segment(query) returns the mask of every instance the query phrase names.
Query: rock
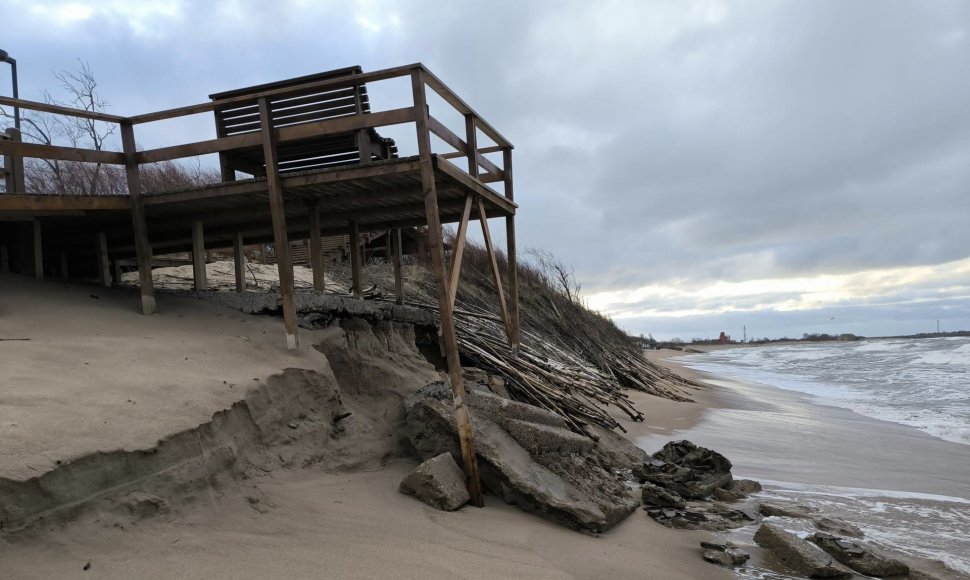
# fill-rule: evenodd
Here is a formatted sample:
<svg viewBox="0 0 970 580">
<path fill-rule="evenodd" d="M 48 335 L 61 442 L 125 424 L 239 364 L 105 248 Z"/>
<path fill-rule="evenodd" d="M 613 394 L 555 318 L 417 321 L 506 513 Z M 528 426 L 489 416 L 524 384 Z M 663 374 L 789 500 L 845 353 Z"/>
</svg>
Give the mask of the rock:
<svg viewBox="0 0 970 580">
<path fill-rule="evenodd" d="M 852 571 L 842 566 L 830 556 L 814 545 L 778 527 L 768 523 L 763 523 L 754 535 L 754 539 L 757 544 L 770 551 L 794 570 L 811 578 L 847 578 L 853 575 Z"/>
<path fill-rule="evenodd" d="M 464 474 L 450 453 L 446 452 L 422 463 L 403 479 L 398 489 L 403 493 L 414 496 L 435 508 L 445 511 L 455 511 L 470 500 Z"/>
<path fill-rule="evenodd" d="M 695 445 L 688 440 L 668 442 L 661 450 L 654 454 L 652 460 L 645 463 L 637 474 L 644 481 L 648 481 L 674 492 L 686 499 L 701 499 L 712 495 L 715 489 L 729 485 L 732 481 L 731 470 L 731 462 L 721 454 Z"/>
<path fill-rule="evenodd" d="M 748 526 L 754 520 L 742 511 L 730 509 L 715 503 L 709 503 L 689 502 L 685 508 L 646 508 L 647 513 L 657 522 L 668 527 L 693 530 L 720 531 Z"/>
<path fill-rule="evenodd" d="M 479 461 L 480 477 L 484 489 L 507 502 L 571 528 L 596 533 L 610 528 L 635 510 L 638 503 L 630 497 L 628 487 L 613 474 L 613 467 L 589 443 L 581 442 L 574 433 L 565 430 L 565 422 L 561 417 L 539 408 L 509 400 L 480 389 L 468 391 L 468 403 Z M 454 457 L 461 457 L 450 391 L 430 385 L 404 403 L 409 409 L 405 434 L 420 457 L 428 458 L 450 451 Z"/>
<path fill-rule="evenodd" d="M 858 538 L 864 537 L 864 533 L 860 528 L 842 520 L 825 516 L 819 516 L 812 518 L 815 525 L 820 531 L 840 536 L 848 536 Z"/>
<path fill-rule="evenodd" d="M 762 491 L 762 486 L 758 481 L 745 479 L 733 479 L 732 481 L 725 489 L 730 492 L 738 495 L 742 497 L 745 497 L 753 493 Z"/>
<path fill-rule="evenodd" d="M 651 506 L 656 506 L 682 509 L 686 508 L 686 503 L 680 496 L 675 493 L 669 492 L 662 488 L 648 482 L 643 484 L 641 491 L 641 498 L 644 505 Z"/>
<path fill-rule="evenodd" d="M 715 488 L 712 495 L 714 499 L 718 501 L 731 502 L 736 501 L 743 498 L 743 495 L 736 493 L 726 489 L 720 488 Z"/>
<path fill-rule="evenodd" d="M 825 532 L 817 532 L 808 539 L 841 563 L 864 575 L 880 577 L 904 575 L 909 574 L 909 567 L 904 563 L 895 559 L 878 553 L 872 549 L 852 541 L 846 540 Z"/>
<path fill-rule="evenodd" d="M 703 555 L 704 559 L 710 562 L 726 566 L 736 566 L 744 563 L 751 557 L 748 553 L 735 546 L 733 543 L 729 542 L 722 544 L 706 542 L 701 542 L 700 545 L 705 550 Z"/>
<path fill-rule="evenodd" d="M 767 517 L 774 516 L 779 517 L 802 518 L 812 518 L 816 510 L 807 506 L 791 504 L 783 504 L 761 503 L 759 506 L 759 511 L 762 515 Z"/>
<path fill-rule="evenodd" d="M 723 544 L 705 542 L 701 542 L 701 545 L 704 550 L 703 557 L 706 561 L 725 566 L 731 567 L 743 564 L 751 557 L 748 553 L 738 548 L 730 542 Z"/>
<path fill-rule="evenodd" d="M 625 473 L 630 473 L 639 468 L 649 459 L 649 455 L 643 450 L 621 434 L 595 425 L 588 425 L 597 440 L 594 446 L 607 463 L 614 466 L 616 470 L 621 470 Z"/>
</svg>

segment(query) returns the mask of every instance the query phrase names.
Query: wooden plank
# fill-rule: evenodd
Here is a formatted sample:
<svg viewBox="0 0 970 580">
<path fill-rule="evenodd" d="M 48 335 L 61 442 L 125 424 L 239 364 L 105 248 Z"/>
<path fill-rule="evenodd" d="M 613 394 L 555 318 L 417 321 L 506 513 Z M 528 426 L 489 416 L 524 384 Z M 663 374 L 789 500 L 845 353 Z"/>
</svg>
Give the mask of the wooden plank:
<svg viewBox="0 0 970 580">
<path fill-rule="evenodd" d="M 501 152 L 504 148 L 500 146 L 489 146 L 491 147 L 479 148 L 478 153 L 482 155 L 492 153 Z M 461 152 L 452 152 L 444 154 L 438 154 L 438 156 L 449 160 L 451 159 L 467 157 L 467 153 Z"/>
<path fill-rule="evenodd" d="M 389 232 L 392 246 L 392 260 L 395 283 L 395 303 L 401 306 L 404 302 L 404 290 L 402 266 L 403 261 L 402 232 L 401 228 L 395 228 Z"/>
<path fill-rule="evenodd" d="M 304 124 L 280 128 L 276 130 L 279 143 L 284 143 L 323 135 L 350 132 L 355 130 L 388 126 L 412 122 L 414 118 L 413 108 L 407 107 L 387 111 L 328 119 Z"/>
<path fill-rule="evenodd" d="M 349 247 L 351 262 L 352 286 L 352 291 L 356 298 L 363 299 L 362 274 L 362 263 L 359 222 L 352 219 L 349 223 Z"/>
<path fill-rule="evenodd" d="M 432 116 L 429 116 L 429 130 L 459 152 L 463 152 L 467 155 L 468 147 L 466 142 L 439 121 Z"/>
<path fill-rule="evenodd" d="M 261 145 L 261 136 L 259 132 L 220 137 L 215 139 L 174 146 L 154 149 L 137 153 L 137 159 L 139 164 L 152 163 L 175 159 L 228 151 L 245 147 L 255 147 Z"/>
<path fill-rule="evenodd" d="M 232 182 L 178 192 L 155 194 L 145 196 L 143 203 L 148 206 L 169 204 L 200 200 L 234 196 L 241 196 L 249 194 L 262 193 L 267 192 L 267 183 L 265 179 Z"/>
<path fill-rule="evenodd" d="M 36 279 L 40 280 L 44 279 L 43 237 L 42 239 L 42 226 L 40 220 L 34 220 L 32 226 L 33 242 L 32 246 L 33 250 L 33 263 L 34 275 Z"/>
<path fill-rule="evenodd" d="M 234 267 L 236 290 L 238 292 L 245 292 L 246 288 L 246 259 L 243 235 L 239 232 L 233 233 L 233 245 Z"/>
<path fill-rule="evenodd" d="M 409 75 L 415 69 L 421 66 L 420 64 L 411 64 L 360 74 L 348 75 L 338 78 L 313 82 L 297 87 L 288 87 L 270 90 L 193 105 L 129 117 L 128 121 L 133 124 L 140 124 L 189 115 L 214 111 L 217 108 L 224 108 L 240 103 L 250 103 L 255 99 L 289 95 L 295 90 L 307 90 L 348 87 L 358 83 L 372 82 Z"/>
<path fill-rule="evenodd" d="M 514 214 L 517 207 L 513 201 L 509 200 L 455 166 L 454 164 L 435 155 L 434 161 L 436 168 L 440 171 L 477 195 L 481 197 L 491 206 L 495 207 L 506 214 Z"/>
<path fill-rule="evenodd" d="M 464 468 L 471 504 L 477 507 L 483 507 L 484 503 L 479 476 L 474 441 L 459 355 L 450 298 L 445 273 L 443 245 L 435 182 L 435 176 L 431 148 L 424 75 L 423 70 L 415 70 L 411 77 L 417 139 L 421 165 L 422 188 L 424 193 L 426 217 L 433 270 L 435 275 L 439 308 L 442 343 L 446 355 L 454 402 L 460 445 L 463 457 Z"/>
<path fill-rule="evenodd" d="M 325 283 L 323 253 L 319 207 L 317 203 L 312 203 L 308 205 L 308 215 L 310 235 L 310 264 L 312 269 L 313 285 L 315 290 L 319 292 L 325 292 Z"/>
<path fill-rule="evenodd" d="M 470 215 L 473 203 L 473 196 L 469 195 L 466 197 L 461 219 L 457 231 L 450 272 L 449 285 L 449 292 L 451 301 L 450 306 L 453 310 L 455 302 L 460 275 L 460 271 Z"/>
<path fill-rule="evenodd" d="M 0 195 L 0 211 L 35 211 L 39 212 L 48 211 L 72 211 L 129 210 L 130 200 L 128 196 L 87 196 L 6 194 L 8 195 Z"/>
<path fill-rule="evenodd" d="M 499 146 L 512 146 L 510 142 L 506 139 L 466 103 L 459 97 L 436 76 L 421 64 L 422 74 L 425 75 L 426 82 L 434 91 L 463 115 L 471 114 L 477 117 L 480 129 Z"/>
<path fill-rule="evenodd" d="M 78 109 L 57 105 L 26 100 L 9 98 L 10 97 L 0 97 L 0 105 L 6 105 L 23 109 L 49 113 L 112 123 L 120 123 L 126 120 L 125 117 L 98 112 Z"/>
<path fill-rule="evenodd" d="M 152 251 L 149 243 L 139 168 L 136 156 L 137 152 L 133 126 L 130 122 L 121 123 L 121 132 L 123 148 L 126 158 L 126 174 L 135 242 L 136 255 L 143 314 L 150 315 L 156 313 L 156 307 L 152 275 Z"/>
<path fill-rule="evenodd" d="M 6 140 L 0 140 L 0 154 L 30 158 L 37 158 L 92 163 L 123 165 L 126 160 L 122 153 L 107 151 L 102 151 L 40 144 Z"/>
<path fill-rule="evenodd" d="M 108 252 L 107 237 L 105 232 L 99 232 L 97 241 L 98 271 L 101 284 L 105 287 L 111 287 L 112 282 L 109 253 Z"/>
<path fill-rule="evenodd" d="M 507 254 L 508 267 L 507 274 L 509 289 L 509 315 L 512 347 L 513 351 L 517 351 L 520 344 L 520 327 L 518 274 L 516 250 L 515 216 L 506 216 Z M 514 200 L 512 161 L 512 147 L 503 149 L 503 163 L 505 178 L 505 195 L 510 201 Z"/>
<path fill-rule="evenodd" d="M 293 350 L 299 347 L 298 327 L 295 304 L 293 272 L 289 254 L 289 248 L 282 185 L 278 171 L 276 156 L 277 152 L 276 134 L 272 127 L 269 104 L 266 98 L 259 98 L 259 104 L 262 124 L 261 130 L 267 175 L 267 184 L 271 209 L 275 249 L 277 254 L 278 268 L 283 309 L 284 324 L 287 341 L 287 348 Z"/>
<path fill-rule="evenodd" d="M 499 301 L 500 313 L 505 327 L 508 340 L 511 348 L 513 345 L 512 334 L 505 295 L 494 246 L 491 238 L 484 206 L 483 201 L 479 198 L 477 203 L 482 231 L 493 275 L 495 285 Z"/>
<path fill-rule="evenodd" d="M 192 254 L 194 290 L 206 290 L 208 287 L 206 265 L 205 240 L 204 236 L 203 223 L 200 219 L 192 222 Z"/>
</svg>

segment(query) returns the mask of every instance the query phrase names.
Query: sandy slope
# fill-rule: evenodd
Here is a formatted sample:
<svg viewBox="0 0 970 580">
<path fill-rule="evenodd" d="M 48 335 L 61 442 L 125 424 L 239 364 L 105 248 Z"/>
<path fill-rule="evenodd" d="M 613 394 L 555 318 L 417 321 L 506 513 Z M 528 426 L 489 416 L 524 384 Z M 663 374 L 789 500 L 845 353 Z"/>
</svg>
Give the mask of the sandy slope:
<svg viewBox="0 0 970 580">
<path fill-rule="evenodd" d="M 379 471 L 332 475 L 317 469 L 278 471 L 202 497 L 202 504 L 177 506 L 175 512 L 140 520 L 129 514 L 94 512 L 68 526 L 0 542 L 0 578 L 18 578 L 729 578 L 729 572 L 701 561 L 697 542 L 707 535 L 666 529 L 639 512 L 598 539 L 556 526 L 489 496 L 486 510 L 467 507 L 456 513 L 441 513 L 397 492 L 397 484 L 413 463 L 400 462 Z M 32 339 L 0 343 L 0 476 L 31 477 L 60 460 L 97 449 L 151 447 L 159 437 L 198 425 L 242 396 L 249 383 L 286 367 L 321 368 L 329 363 L 321 354 L 306 348 L 314 336 L 304 333 L 304 350 L 293 354 L 284 349 L 279 319 L 249 316 L 193 299 L 159 294 L 159 316 L 138 315 L 136 291 L 51 282 L 40 283 L 18 276 L 0 275 L 0 337 Z M 632 437 L 684 428 L 697 421 L 704 407 L 632 394 L 648 417 L 644 423 L 623 422 Z M 710 392 L 700 391 L 698 400 L 711 401 Z"/>
<path fill-rule="evenodd" d="M 52 468 L 54 463 L 99 450 L 148 448 L 165 435 L 197 426 L 238 399 L 253 382 L 289 366 L 315 368 L 327 364 L 325 358 L 305 346 L 301 352 L 286 351 L 280 319 L 252 316 L 201 301 L 158 294 L 159 315 L 147 317 L 139 314 L 137 289 L 107 289 L 82 283 L 40 282 L 18 275 L 0 274 L 0 339 L 29 338 L 30 341 L 0 340 L 0 477 L 28 478 Z"/>
</svg>

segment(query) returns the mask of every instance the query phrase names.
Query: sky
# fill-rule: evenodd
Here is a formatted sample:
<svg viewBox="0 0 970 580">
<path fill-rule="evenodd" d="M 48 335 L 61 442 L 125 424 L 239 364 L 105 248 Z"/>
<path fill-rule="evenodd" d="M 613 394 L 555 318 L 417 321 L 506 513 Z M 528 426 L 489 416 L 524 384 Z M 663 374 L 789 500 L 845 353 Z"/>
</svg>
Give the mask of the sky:
<svg viewBox="0 0 970 580">
<path fill-rule="evenodd" d="M 611 316 L 626 331 L 663 338 L 770 337 L 849 332 L 869 336 L 941 330 L 970 329 L 970 3 L 957 0 L 915 1 L 501 1 L 483 2 L 414 0 L 141 1 L 0 0 L 0 46 L 18 60 L 21 97 L 37 100 L 44 88 L 58 94 L 53 70 L 77 70 L 79 59 L 90 64 L 111 112 L 128 115 L 203 102 L 209 93 L 357 64 L 368 71 L 422 61 L 516 146 L 514 156 L 518 246 L 549 250 L 574 268 L 587 304 Z M 209 121 L 147 130 L 138 144 L 156 146 L 212 137 Z M 374 104 L 391 106 L 407 92 L 371 90 Z M 0 67 L 0 94 L 9 95 L 10 83 Z M 505 239 L 497 219 L 495 238 Z"/>
</svg>

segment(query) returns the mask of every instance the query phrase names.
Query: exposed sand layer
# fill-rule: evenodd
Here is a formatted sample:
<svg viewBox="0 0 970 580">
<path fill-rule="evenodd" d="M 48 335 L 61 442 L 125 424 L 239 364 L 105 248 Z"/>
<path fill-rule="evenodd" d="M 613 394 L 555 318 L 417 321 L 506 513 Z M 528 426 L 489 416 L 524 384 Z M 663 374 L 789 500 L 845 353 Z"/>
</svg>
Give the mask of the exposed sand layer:
<svg viewBox="0 0 970 580">
<path fill-rule="evenodd" d="M 287 367 L 324 368 L 327 360 L 309 347 L 313 333 L 306 332 L 303 350 L 287 351 L 280 319 L 251 316 L 223 307 L 161 293 L 157 294 L 159 316 L 140 315 L 137 290 L 100 287 L 81 283 L 43 282 L 17 275 L 0 274 L 0 339 L 0 385 L 0 478 L 23 479 L 34 477 L 69 459 L 96 451 L 149 448 L 166 435 L 194 427 L 210 419 L 215 412 L 227 408 L 258 381 Z"/>
</svg>

